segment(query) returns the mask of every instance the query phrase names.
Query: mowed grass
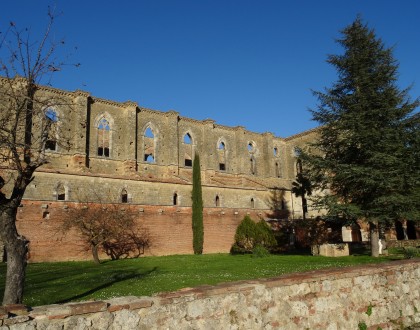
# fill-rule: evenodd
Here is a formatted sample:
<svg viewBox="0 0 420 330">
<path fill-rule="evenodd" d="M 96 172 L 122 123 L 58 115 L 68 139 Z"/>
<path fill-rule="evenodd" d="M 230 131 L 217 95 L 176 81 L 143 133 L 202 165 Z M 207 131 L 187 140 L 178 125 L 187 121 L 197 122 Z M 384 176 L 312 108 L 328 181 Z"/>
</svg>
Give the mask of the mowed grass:
<svg viewBox="0 0 420 330">
<path fill-rule="evenodd" d="M 28 264 L 27 272 L 24 304 L 34 306 L 84 300 L 100 300 L 114 297 L 131 295 L 140 296 L 148 296 L 156 293 L 172 291 L 182 288 L 208 284 L 214 284 L 231 281 L 272 277 L 287 273 L 300 272 L 333 267 L 345 267 L 367 263 L 382 262 L 390 259 L 384 258 L 372 258 L 368 256 L 354 256 L 334 258 L 298 255 L 273 255 L 263 258 L 256 258 L 251 255 L 210 254 L 208 255 L 178 255 L 158 257 L 147 257 L 103 262 L 100 266 L 90 262 L 72 262 L 40 263 Z M 3 294 L 6 267 L 5 263 L 0 265 L 0 293 Z"/>
</svg>

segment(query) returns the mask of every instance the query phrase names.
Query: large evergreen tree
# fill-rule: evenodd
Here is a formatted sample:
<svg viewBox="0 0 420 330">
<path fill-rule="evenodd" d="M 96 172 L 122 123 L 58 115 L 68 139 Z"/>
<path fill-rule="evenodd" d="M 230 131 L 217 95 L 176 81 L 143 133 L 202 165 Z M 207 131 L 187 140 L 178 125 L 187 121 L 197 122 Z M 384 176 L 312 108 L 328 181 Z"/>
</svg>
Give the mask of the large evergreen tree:
<svg viewBox="0 0 420 330">
<path fill-rule="evenodd" d="M 193 162 L 193 177 L 192 200 L 192 220 L 193 242 L 193 246 L 194 254 L 202 254 L 203 250 L 204 235 L 203 220 L 203 204 L 202 195 L 201 178 L 200 159 L 198 154 L 196 152 Z"/>
<path fill-rule="evenodd" d="M 400 90 L 397 85 L 397 74 L 398 64 L 393 56 L 391 48 L 386 48 L 374 32 L 358 18 L 342 31 L 342 38 L 336 41 L 345 49 L 342 55 L 330 55 L 327 62 L 337 68 L 338 80 L 329 88 L 322 92 L 314 92 L 319 101 L 318 109 L 312 110 L 313 118 L 321 124 L 318 141 L 313 145 L 315 152 L 301 155 L 306 165 L 310 167 L 311 181 L 317 184 L 317 188 L 326 192 L 323 196 L 317 198 L 316 205 L 327 210 L 326 218 L 347 221 L 359 219 L 369 222 L 371 230 L 372 255 L 378 256 L 378 225 L 406 218 L 418 219 L 419 212 L 418 203 L 414 197 L 419 185 L 419 162 L 418 142 L 419 116 L 412 113 L 419 104 L 419 100 L 411 101 L 408 94 L 409 88 Z"/>
</svg>

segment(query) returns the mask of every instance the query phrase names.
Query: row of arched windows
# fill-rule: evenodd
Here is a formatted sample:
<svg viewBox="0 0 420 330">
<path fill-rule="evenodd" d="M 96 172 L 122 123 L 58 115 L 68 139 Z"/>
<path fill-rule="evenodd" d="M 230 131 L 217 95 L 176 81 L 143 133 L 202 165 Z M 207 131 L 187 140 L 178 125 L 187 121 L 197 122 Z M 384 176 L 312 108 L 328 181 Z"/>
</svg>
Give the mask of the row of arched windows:
<svg viewBox="0 0 420 330">
<path fill-rule="evenodd" d="M 111 158 L 112 134 L 112 127 L 113 119 L 107 114 L 101 114 L 95 122 L 96 130 L 96 134 L 97 156 L 107 158 Z M 156 136 L 151 124 L 149 124 L 144 128 L 143 139 L 143 161 L 149 163 L 156 163 Z M 193 139 L 191 134 L 188 132 L 183 135 L 183 143 L 184 167 L 192 167 L 193 153 Z M 218 169 L 221 171 L 227 171 L 227 147 L 226 143 L 223 139 L 219 139 L 217 146 Z M 255 155 L 256 151 L 256 146 L 255 142 L 251 141 L 247 143 L 247 149 L 249 154 L 250 170 L 250 174 L 254 175 L 257 174 L 257 167 Z M 54 136 L 47 140 L 45 147 L 46 151 L 57 151 L 57 138 Z M 52 108 L 47 108 L 45 115 L 46 119 L 53 121 L 54 123 L 58 121 L 58 116 L 56 110 Z M 276 177 L 281 177 L 280 162 L 276 160 L 275 165 L 275 173 Z M 277 160 L 280 156 L 278 147 L 273 147 L 273 155 Z"/>
<path fill-rule="evenodd" d="M 56 200 L 59 201 L 65 201 L 69 199 L 69 194 L 68 187 L 63 184 L 64 183 L 59 183 L 56 187 L 54 195 Z M 127 189 L 123 188 L 120 193 L 119 200 L 120 203 L 130 203 L 131 201 L 131 196 L 132 195 L 128 194 Z M 175 192 L 172 197 L 172 205 L 177 206 L 179 205 L 180 200 L 179 196 L 177 192 Z M 221 207 L 221 200 L 219 196 L 220 195 L 216 195 L 214 201 L 214 206 L 217 207 Z M 255 202 L 254 198 L 251 198 L 249 207 L 251 208 L 255 208 Z"/>
</svg>

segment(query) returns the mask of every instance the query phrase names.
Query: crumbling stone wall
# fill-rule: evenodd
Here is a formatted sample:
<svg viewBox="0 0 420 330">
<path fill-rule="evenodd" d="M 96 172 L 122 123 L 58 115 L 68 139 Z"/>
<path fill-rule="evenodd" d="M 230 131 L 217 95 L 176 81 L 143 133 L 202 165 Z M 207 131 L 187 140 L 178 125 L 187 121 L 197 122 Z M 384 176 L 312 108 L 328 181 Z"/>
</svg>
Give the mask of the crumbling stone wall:
<svg viewBox="0 0 420 330">
<path fill-rule="evenodd" d="M 131 329 L 312 329 L 360 329 L 360 325 L 370 329 L 400 329 L 420 323 L 420 260 L 393 262 L 386 264 L 351 267 L 344 269 L 333 269 L 282 276 L 275 278 L 198 287 L 185 289 L 171 293 L 165 293 L 150 297 L 124 297 L 107 300 L 36 307 L 29 309 L 21 305 L 0 307 L 0 326 L 5 329 Z"/>
</svg>

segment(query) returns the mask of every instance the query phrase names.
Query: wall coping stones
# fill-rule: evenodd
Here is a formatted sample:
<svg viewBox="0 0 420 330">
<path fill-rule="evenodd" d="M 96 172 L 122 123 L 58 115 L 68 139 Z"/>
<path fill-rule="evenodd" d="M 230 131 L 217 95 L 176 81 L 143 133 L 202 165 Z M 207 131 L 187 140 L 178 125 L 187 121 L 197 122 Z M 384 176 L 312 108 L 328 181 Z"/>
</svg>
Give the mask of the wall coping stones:
<svg viewBox="0 0 420 330">
<path fill-rule="evenodd" d="M 355 278 L 380 275 L 384 277 L 383 283 L 393 286 L 392 281 L 395 276 L 406 278 L 411 271 L 411 276 L 407 281 L 412 281 L 420 272 L 420 259 L 412 259 L 376 264 L 371 264 L 341 268 L 324 269 L 310 272 L 289 274 L 267 279 L 248 280 L 210 285 L 204 285 L 193 288 L 186 288 L 173 292 L 160 293 L 150 297 L 145 296 L 141 297 L 130 296 L 113 298 L 105 301 L 91 301 L 43 306 L 31 308 L 24 305 L 8 305 L 0 307 L 0 326 L 23 324 L 32 320 L 43 322 L 57 321 L 64 322 L 68 319 L 85 315 L 106 315 L 102 313 L 109 313 L 116 315 L 124 310 L 138 313 L 142 308 L 148 313 L 163 310 L 177 310 L 175 306 L 184 306 L 192 303 L 201 308 L 203 303 L 214 297 L 214 302 L 233 294 L 252 299 L 253 295 L 275 288 L 286 288 L 296 285 L 318 283 L 315 289 L 302 293 L 306 299 L 328 299 L 328 295 L 331 290 L 335 290 L 345 293 L 342 289 L 334 289 L 333 281 L 349 278 L 353 286 L 362 281 Z M 286 298 L 290 304 L 304 304 L 304 302 L 296 300 L 294 296 Z M 366 318 L 364 302 L 360 306 L 360 317 Z M 222 310 L 216 313 L 221 319 L 226 312 Z M 230 306 L 231 310 L 237 309 L 237 314 L 240 310 L 241 306 Z M 288 290 L 299 295 L 304 291 L 297 292 L 292 288 Z M 415 314 L 412 319 L 416 322 L 420 315 Z M 375 291 L 378 284 L 371 286 Z M 300 323 L 304 319 L 297 318 Z M 265 303 L 271 306 L 269 300 Z M 311 309 L 309 314 L 315 312 Z"/>
</svg>

